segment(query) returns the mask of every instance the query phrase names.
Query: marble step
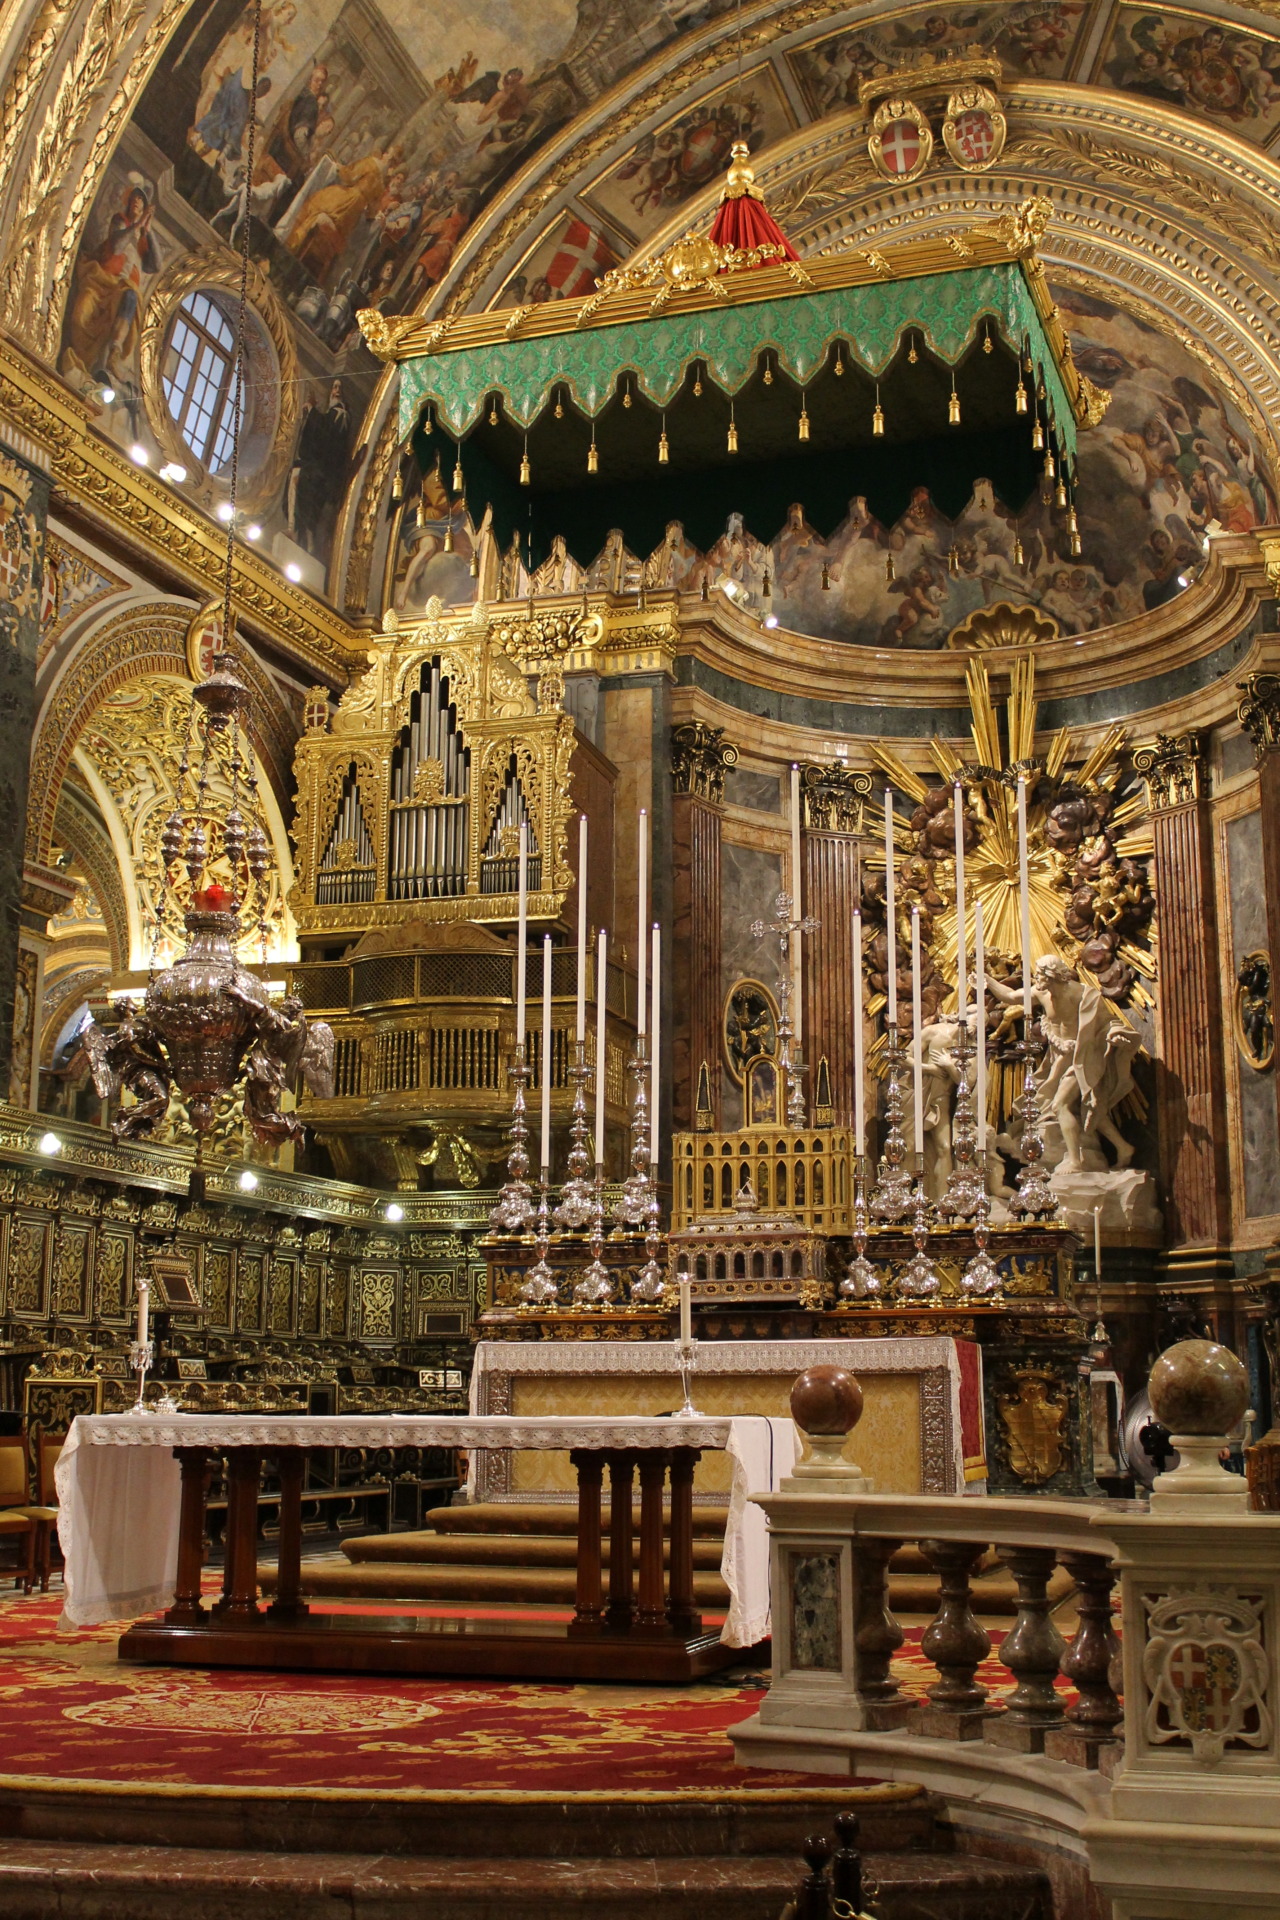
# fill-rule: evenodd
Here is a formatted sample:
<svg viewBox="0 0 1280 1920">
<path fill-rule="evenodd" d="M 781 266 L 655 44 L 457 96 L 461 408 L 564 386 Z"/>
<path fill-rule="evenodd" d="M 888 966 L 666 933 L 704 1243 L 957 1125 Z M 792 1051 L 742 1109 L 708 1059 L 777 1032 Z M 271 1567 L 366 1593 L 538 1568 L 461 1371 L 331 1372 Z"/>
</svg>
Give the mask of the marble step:
<svg viewBox="0 0 1280 1920">
<path fill-rule="evenodd" d="M 424 1528 L 437 1532 L 464 1535 L 491 1533 L 576 1536 L 576 1503 L 526 1503 L 513 1501 L 452 1505 L 430 1509 L 424 1516 Z M 729 1509 L 721 1504 L 694 1507 L 693 1530 L 695 1538 L 713 1538 L 722 1542 Z M 607 1494 L 602 1504 L 604 1527 L 608 1527 L 609 1505 Z M 669 1503 L 663 1508 L 669 1515 Z"/>
<path fill-rule="evenodd" d="M 144 1846 L 60 1845 L 0 1842 L 0 1911 L 11 1920 L 171 1920 L 177 1906 L 186 1920 L 336 1920 L 336 1916 L 366 1914 L 385 1920 L 420 1920 L 428 1912 L 457 1920 L 564 1920 L 564 1916 L 616 1920 L 774 1920 L 803 1875 L 803 1863 L 785 1855 L 565 1859 L 380 1857 L 219 1851 Z M 1047 1877 L 1035 1870 L 953 1855 L 871 1852 L 865 1868 L 877 1888 L 877 1920 L 1045 1920 L 1051 1912 Z"/>
<path fill-rule="evenodd" d="M 573 1606 L 577 1595 L 575 1566 L 461 1564 L 455 1565 L 395 1560 L 353 1562 L 340 1554 L 306 1557 L 301 1569 L 301 1591 L 304 1597 L 377 1600 L 448 1601 L 477 1604 L 526 1602 L 549 1606 Z M 717 1572 L 695 1569 L 693 1580 L 694 1599 L 699 1606 L 723 1612 L 729 1606 L 729 1591 Z M 275 1592 L 275 1565 L 259 1565 L 259 1581 L 265 1593 Z"/>
<path fill-rule="evenodd" d="M 341 1552 L 354 1564 L 406 1563 L 432 1565 L 576 1567 L 576 1541 L 571 1535 L 518 1533 L 440 1533 L 425 1531 L 362 1535 L 343 1542 Z M 722 1539 L 699 1536 L 693 1543 L 694 1568 L 718 1572 L 722 1553 Z M 610 1544 L 607 1534 L 602 1542 L 602 1557 L 607 1566 L 610 1558 Z"/>
</svg>

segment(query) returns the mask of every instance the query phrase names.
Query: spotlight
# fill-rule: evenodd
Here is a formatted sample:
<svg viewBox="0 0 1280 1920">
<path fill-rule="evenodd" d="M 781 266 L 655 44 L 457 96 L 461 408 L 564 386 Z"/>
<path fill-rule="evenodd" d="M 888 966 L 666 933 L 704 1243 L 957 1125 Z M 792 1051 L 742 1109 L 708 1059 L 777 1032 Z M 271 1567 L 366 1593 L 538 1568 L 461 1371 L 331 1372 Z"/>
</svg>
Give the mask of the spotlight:
<svg viewBox="0 0 1280 1920">
<path fill-rule="evenodd" d="M 52 1156 L 58 1154 L 62 1148 L 61 1138 L 51 1131 L 47 1131 L 42 1136 L 37 1144 L 38 1151 L 45 1156 Z"/>
<path fill-rule="evenodd" d="M 302 582 L 302 571 L 299 565 L 293 562 L 287 562 L 284 568 L 286 578 L 295 583 Z"/>
<path fill-rule="evenodd" d="M 187 478 L 187 469 L 177 462 L 167 462 L 159 471 L 159 477 L 164 480 L 176 485 L 184 483 Z"/>
<path fill-rule="evenodd" d="M 129 453 L 131 459 L 134 463 L 146 467 L 149 463 L 149 457 L 148 450 L 140 443 L 135 442 L 130 446 Z"/>
<path fill-rule="evenodd" d="M 251 1170 L 246 1168 L 239 1174 L 238 1185 L 243 1192 L 252 1192 L 256 1190 L 259 1184 L 258 1176 Z"/>
<path fill-rule="evenodd" d="M 230 524 L 234 517 L 234 509 L 229 501 L 220 501 L 215 511 L 217 519 L 225 525 Z"/>
<path fill-rule="evenodd" d="M 257 522 L 250 522 L 245 529 L 245 536 L 248 541 L 255 542 L 261 538 L 262 532 L 262 528 Z"/>
<path fill-rule="evenodd" d="M 392 1202 L 385 1207 L 385 1216 L 388 1221 L 393 1223 L 401 1221 L 404 1216 L 404 1211 L 400 1203 Z"/>
<path fill-rule="evenodd" d="M 1190 578 L 1188 574 L 1184 572 L 1177 575 L 1177 584 L 1180 588 L 1185 589 L 1190 586 Z"/>
<path fill-rule="evenodd" d="M 104 385 L 100 390 L 100 398 L 103 404 L 109 405 L 113 403 L 116 397 L 115 389 L 109 385 Z"/>
<path fill-rule="evenodd" d="M 779 623 L 776 615 L 771 613 L 765 617 L 763 624 L 767 628 L 771 629 L 777 627 Z"/>
</svg>

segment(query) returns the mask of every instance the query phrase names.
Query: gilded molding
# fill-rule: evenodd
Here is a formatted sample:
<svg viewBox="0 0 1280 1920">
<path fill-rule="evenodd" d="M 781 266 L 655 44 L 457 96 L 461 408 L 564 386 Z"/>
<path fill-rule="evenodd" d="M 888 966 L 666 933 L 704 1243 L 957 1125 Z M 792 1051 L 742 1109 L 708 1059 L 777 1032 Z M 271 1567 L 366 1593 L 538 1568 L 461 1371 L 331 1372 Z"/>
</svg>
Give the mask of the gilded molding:
<svg viewBox="0 0 1280 1920">
<path fill-rule="evenodd" d="M 138 552 L 165 571 L 179 574 L 197 599 L 222 593 L 225 561 L 225 534 L 214 522 L 185 510 L 166 487 L 90 428 L 90 408 L 70 394 L 55 377 L 34 364 L 11 342 L 0 341 L 0 413 L 50 452 L 54 485 L 65 501 L 76 502 L 113 527 Z M 284 580 L 259 556 L 237 544 L 234 591 L 242 616 L 250 616 L 261 633 L 301 666 L 341 681 L 361 663 L 367 637 L 354 632 L 336 611 Z"/>
<path fill-rule="evenodd" d="M 719 805 L 724 802 L 724 771 L 738 762 L 739 749 L 725 738 L 723 729 L 708 727 L 699 722 L 689 722 L 674 727 L 671 736 L 671 762 L 675 793 L 697 795 Z"/>
<path fill-rule="evenodd" d="M 382 380 L 374 405 L 385 401 L 386 408 L 371 459 L 366 462 L 362 473 L 351 541 L 346 566 L 344 604 L 351 609 L 368 610 L 372 565 L 378 530 L 379 514 L 389 474 L 400 445 L 396 390 L 398 383 L 398 369 L 392 369 L 390 378 Z M 343 531 L 340 527 L 334 541 L 334 553 L 342 553 Z M 344 507 L 344 517 L 350 514 L 350 491 Z"/>
<path fill-rule="evenodd" d="M 1202 787 L 1202 760 L 1198 739 L 1192 732 L 1176 736 L 1158 733 L 1154 742 L 1133 751 L 1133 767 L 1144 779 L 1149 812 L 1156 814 L 1191 805 L 1200 799 Z"/>
<path fill-rule="evenodd" d="M 858 835 L 862 833 L 866 801 L 873 792 L 873 779 L 870 773 L 838 765 L 807 764 L 801 767 L 800 790 L 803 825 L 812 831 Z"/>
<path fill-rule="evenodd" d="M 1257 761 L 1261 763 L 1267 753 L 1280 747 L 1280 677 L 1272 673 L 1254 673 L 1238 684 L 1238 691 L 1244 696 L 1237 707 L 1237 717 L 1242 728 L 1252 740 Z"/>
</svg>

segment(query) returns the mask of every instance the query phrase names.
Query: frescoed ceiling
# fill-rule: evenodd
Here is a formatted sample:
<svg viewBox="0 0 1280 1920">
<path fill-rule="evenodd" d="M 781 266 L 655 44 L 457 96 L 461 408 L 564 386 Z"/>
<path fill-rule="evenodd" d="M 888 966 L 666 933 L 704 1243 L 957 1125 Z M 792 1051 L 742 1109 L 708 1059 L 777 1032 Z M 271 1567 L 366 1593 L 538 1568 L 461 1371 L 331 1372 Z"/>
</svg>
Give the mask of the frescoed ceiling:
<svg viewBox="0 0 1280 1920">
<path fill-rule="evenodd" d="M 1044 251 L 1069 324 L 1086 343 L 1110 332 L 1160 342 L 1115 375 L 1137 383 L 1123 431 L 1143 438 L 1143 389 L 1163 377 L 1195 387 L 1213 460 L 1227 469 L 1237 521 L 1270 512 L 1271 421 L 1280 415 L 1280 4 L 1147 7 L 1120 0 L 1014 0 L 1014 4 L 832 6 L 825 1 L 548 0 L 536 8 L 501 0 L 420 9 L 396 0 L 264 0 L 256 98 L 251 101 L 252 14 L 237 0 L 47 0 L 61 31 L 13 46 L 0 137 L 8 182 L 5 324 L 89 400 L 108 434 L 187 469 L 190 497 L 211 512 L 219 498 L 216 431 L 199 460 L 183 455 L 167 394 L 180 369 L 172 343 L 175 309 L 205 287 L 225 312 L 247 201 L 260 339 L 248 406 L 264 550 L 353 613 L 377 600 L 395 448 L 393 372 L 373 361 L 354 321 L 360 306 L 437 315 L 538 303 L 585 292 L 608 267 L 710 220 L 733 139 L 745 138 L 772 207 L 805 255 L 966 224 L 1043 190 L 1055 208 Z M 1009 142 L 988 172 L 963 172 L 941 147 L 909 187 L 884 179 L 871 163 L 859 88 L 866 79 L 944 54 L 996 56 Z M 1142 454 L 1112 439 L 1111 464 L 1129 463 L 1139 495 L 1153 492 Z M 251 105 L 256 151 L 246 184 Z"/>
</svg>

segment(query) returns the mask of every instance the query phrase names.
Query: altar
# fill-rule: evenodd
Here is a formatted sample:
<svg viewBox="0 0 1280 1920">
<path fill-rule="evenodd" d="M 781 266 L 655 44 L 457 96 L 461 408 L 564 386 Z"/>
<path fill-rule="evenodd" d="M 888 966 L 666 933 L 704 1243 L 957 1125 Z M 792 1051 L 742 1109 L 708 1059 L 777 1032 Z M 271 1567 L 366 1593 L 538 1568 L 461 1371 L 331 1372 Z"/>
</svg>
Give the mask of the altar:
<svg viewBox="0 0 1280 1920">
<path fill-rule="evenodd" d="M 852 1371 L 864 1391 L 864 1411 L 851 1449 L 879 1492 L 943 1494 L 986 1490 L 981 1347 L 973 1340 L 924 1335 L 917 1337 L 719 1340 L 697 1341 L 691 1394 L 700 1411 L 712 1416 L 786 1416 L 794 1379 L 808 1366 L 834 1364 Z M 476 1346 L 471 1387 L 472 1415 L 519 1418 L 662 1415 L 680 1404 L 680 1381 L 672 1341 L 627 1339 L 483 1340 Z M 471 1497 L 485 1501 L 568 1501 L 575 1497 L 573 1469 L 564 1451 L 487 1451 L 473 1455 Z M 695 1500 L 724 1503 L 731 1494 L 731 1465 L 721 1453 L 706 1452 L 694 1475 Z"/>
</svg>

